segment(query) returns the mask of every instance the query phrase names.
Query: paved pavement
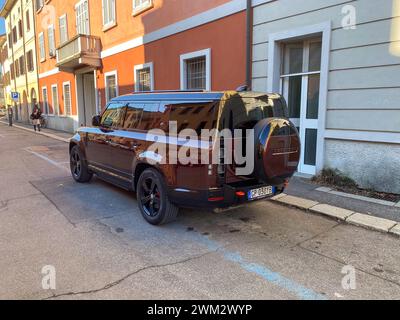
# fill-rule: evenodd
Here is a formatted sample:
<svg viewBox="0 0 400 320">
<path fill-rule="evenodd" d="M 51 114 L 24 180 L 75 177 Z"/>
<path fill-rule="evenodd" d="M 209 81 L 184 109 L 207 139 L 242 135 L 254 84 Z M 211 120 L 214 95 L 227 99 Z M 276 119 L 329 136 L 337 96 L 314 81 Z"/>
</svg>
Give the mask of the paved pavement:
<svg viewBox="0 0 400 320">
<path fill-rule="evenodd" d="M 109 185 L 95 178 L 88 184 L 79 185 L 73 182 L 68 173 L 68 152 L 66 143 L 0 124 L 0 271 L 0 298 L 7 299 L 222 299 L 400 299 L 400 238 L 368 230 L 266 201 L 218 214 L 202 210 L 181 210 L 178 221 L 162 227 L 149 226 L 141 217 L 133 194 Z M 47 265 L 54 266 L 56 271 L 56 290 L 42 289 L 42 268 Z M 352 269 L 355 273 L 356 290 L 345 290 L 342 284 L 345 271 L 352 275 Z"/>
<path fill-rule="evenodd" d="M 285 192 L 289 195 L 296 196 L 339 207 L 357 212 L 365 213 L 374 216 L 400 222 L 400 207 L 384 205 L 375 203 L 341 196 L 330 193 L 315 191 L 319 186 L 303 178 L 295 177 L 291 181 L 289 187 Z"/>
</svg>

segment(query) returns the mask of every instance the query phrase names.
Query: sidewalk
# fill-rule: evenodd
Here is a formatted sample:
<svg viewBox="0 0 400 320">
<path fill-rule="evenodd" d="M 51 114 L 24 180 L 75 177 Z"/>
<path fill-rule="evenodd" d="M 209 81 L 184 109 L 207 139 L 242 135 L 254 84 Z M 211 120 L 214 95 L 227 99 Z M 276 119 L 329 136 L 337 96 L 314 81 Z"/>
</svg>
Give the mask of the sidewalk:
<svg viewBox="0 0 400 320">
<path fill-rule="evenodd" d="M 372 198 L 368 201 L 352 198 L 349 197 L 353 195 L 341 195 L 325 192 L 329 190 L 311 182 L 311 181 L 298 177 L 292 177 L 289 187 L 285 191 L 286 194 L 307 199 L 352 211 L 363 213 L 377 217 L 392 220 L 400 223 L 400 207 L 394 205 L 388 202 L 372 199 Z"/>
<path fill-rule="evenodd" d="M 41 132 L 36 132 L 36 134 L 40 134 L 60 141 L 66 142 L 68 143 L 73 134 L 71 133 L 45 128 L 41 128 Z M 13 127 L 28 131 L 35 133 L 32 125 L 29 125 L 17 122 L 13 122 Z M 0 118 L 0 123 L 8 126 L 8 122 L 3 118 L 1 120 Z"/>
</svg>

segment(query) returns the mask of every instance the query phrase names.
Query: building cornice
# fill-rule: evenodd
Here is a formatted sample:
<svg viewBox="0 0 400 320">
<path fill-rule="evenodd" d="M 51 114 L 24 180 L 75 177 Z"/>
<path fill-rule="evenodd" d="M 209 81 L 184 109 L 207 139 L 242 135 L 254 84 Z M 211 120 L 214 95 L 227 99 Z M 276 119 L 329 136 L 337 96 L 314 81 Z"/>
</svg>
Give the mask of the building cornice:
<svg viewBox="0 0 400 320">
<path fill-rule="evenodd" d="M 17 1 L 18 0 L 6 0 L 2 8 L 1 9 L 0 13 L 0 17 L 6 18 L 9 14 L 12 9 Z"/>
</svg>

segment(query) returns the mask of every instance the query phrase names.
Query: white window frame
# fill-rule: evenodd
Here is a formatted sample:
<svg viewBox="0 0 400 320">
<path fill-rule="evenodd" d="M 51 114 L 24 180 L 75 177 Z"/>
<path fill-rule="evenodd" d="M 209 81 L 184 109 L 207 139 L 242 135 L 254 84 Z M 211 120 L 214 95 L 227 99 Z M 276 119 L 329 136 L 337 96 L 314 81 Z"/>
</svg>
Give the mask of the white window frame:
<svg viewBox="0 0 400 320">
<path fill-rule="evenodd" d="M 75 13 L 76 29 L 76 33 L 79 34 L 83 34 L 90 35 L 90 18 L 89 1 L 87 0 L 82 0 L 75 4 Z M 86 33 L 79 33 L 78 30 L 79 23 L 78 22 L 78 17 L 77 12 L 79 7 L 83 5 L 86 1 L 87 3 L 87 28 Z"/>
<path fill-rule="evenodd" d="M 63 116 L 72 116 L 72 96 L 71 87 L 71 83 L 70 81 L 66 81 L 62 83 L 63 92 L 64 110 Z M 70 104 L 70 113 L 67 113 L 67 110 L 65 102 L 65 86 L 69 86 Z"/>
<path fill-rule="evenodd" d="M 58 18 L 59 30 L 60 45 L 68 41 L 69 37 L 68 36 L 68 27 L 67 14 L 64 14 Z M 64 29 L 65 35 L 65 39 L 63 42 L 62 35 L 61 23 L 62 19 L 64 19 L 65 27 L 65 31 Z"/>
<path fill-rule="evenodd" d="M 38 36 L 39 47 L 40 61 L 43 62 L 46 60 L 46 56 L 45 41 L 44 33 L 42 31 Z"/>
<path fill-rule="evenodd" d="M 140 0 L 142 1 L 140 5 L 136 5 L 135 2 L 135 0 L 132 0 L 133 12 L 132 14 L 135 15 L 137 15 L 143 12 L 144 11 L 148 10 L 148 9 L 153 7 L 153 0 Z"/>
<path fill-rule="evenodd" d="M 48 44 L 48 48 L 49 56 L 51 57 L 55 57 L 56 55 L 56 47 L 55 30 L 54 25 L 49 25 L 47 29 Z M 52 35 L 52 42 L 50 42 L 50 31 Z M 52 53 L 54 54 L 51 54 Z"/>
<path fill-rule="evenodd" d="M 102 13 L 103 31 L 104 31 L 116 25 L 116 0 L 102 0 Z M 109 1 L 113 1 L 113 19 L 107 22 L 105 20 L 106 16 L 104 15 L 105 11 L 104 9 L 106 5 L 108 9 L 108 3 Z M 109 15 L 111 14 L 109 13 L 108 13 Z"/>
<path fill-rule="evenodd" d="M 279 92 L 280 88 L 281 66 L 282 53 L 281 42 L 296 39 L 322 34 L 321 66 L 320 75 L 320 89 L 318 121 L 317 153 L 316 164 L 316 173 L 320 172 L 324 166 L 325 134 L 328 88 L 329 64 L 332 23 L 331 21 L 327 21 L 320 24 L 297 28 L 281 32 L 275 33 L 269 35 L 268 50 L 268 75 L 267 86 L 268 92 Z"/>
<path fill-rule="evenodd" d="M 105 88 L 105 93 L 106 103 L 108 103 L 110 99 L 109 99 L 108 95 L 108 91 L 107 78 L 111 76 L 115 76 L 116 92 L 116 96 L 120 95 L 119 94 L 118 76 L 117 70 L 113 70 L 115 71 L 111 71 L 104 74 Z"/>
<path fill-rule="evenodd" d="M 51 93 L 52 101 L 53 111 L 52 115 L 56 115 L 59 116 L 60 114 L 60 104 L 58 90 L 58 86 L 57 84 L 53 84 L 52 86 L 51 84 Z M 53 88 L 56 88 L 56 90 L 58 106 L 56 107 L 54 103 L 54 99 Z"/>
<path fill-rule="evenodd" d="M 187 76 L 186 78 L 187 72 L 186 61 L 195 58 L 199 58 L 205 56 L 206 60 L 206 91 L 211 91 L 211 50 L 210 48 L 198 51 L 184 54 L 180 55 L 180 84 L 181 90 L 186 90 L 187 88 Z"/>
<path fill-rule="evenodd" d="M 139 92 L 138 72 L 139 71 L 143 69 L 149 68 L 150 70 L 150 90 L 153 91 L 154 91 L 154 66 L 153 62 L 143 64 L 134 66 L 134 82 L 135 92 Z"/>
<path fill-rule="evenodd" d="M 42 100 L 43 98 L 42 104 L 43 110 L 43 114 L 48 115 L 50 114 L 49 103 L 49 98 L 47 86 L 44 86 L 41 88 L 42 92 Z M 44 101 L 44 91 L 46 91 L 46 101 Z M 46 106 L 45 104 L 46 102 Z M 47 113 L 46 111 L 47 109 Z"/>
</svg>

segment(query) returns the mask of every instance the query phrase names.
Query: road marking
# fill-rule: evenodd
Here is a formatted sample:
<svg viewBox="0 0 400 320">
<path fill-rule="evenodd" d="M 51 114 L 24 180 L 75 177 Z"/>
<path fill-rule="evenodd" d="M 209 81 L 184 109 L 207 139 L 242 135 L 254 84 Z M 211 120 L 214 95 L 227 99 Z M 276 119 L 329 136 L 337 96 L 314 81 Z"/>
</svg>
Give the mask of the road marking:
<svg viewBox="0 0 400 320">
<path fill-rule="evenodd" d="M 68 169 L 60 163 L 57 162 L 47 157 L 32 150 L 31 149 L 30 147 L 26 148 L 24 150 L 40 158 L 57 167 L 63 170 L 65 170 L 69 172 L 69 169 Z"/>
<path fill-rule="evenodd" d="M 224 249 L 221 245 L 205 236 L 198 235 L 201 243 L 202 243 L 209 249 L 213 251 L 221 252 L 225 260 L 238 264 L 245 271 L 256 274 L 268 282 L 285 290 L 295 295 L 303 300 L 328 300 L 328 297 L 304 286 L 284 276 L 277 272 L 271 270 L 265 266 L 260 264 L 246 261 L 238 252 L 234 252 Z"/>
</svg>

